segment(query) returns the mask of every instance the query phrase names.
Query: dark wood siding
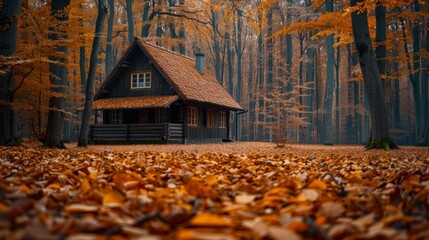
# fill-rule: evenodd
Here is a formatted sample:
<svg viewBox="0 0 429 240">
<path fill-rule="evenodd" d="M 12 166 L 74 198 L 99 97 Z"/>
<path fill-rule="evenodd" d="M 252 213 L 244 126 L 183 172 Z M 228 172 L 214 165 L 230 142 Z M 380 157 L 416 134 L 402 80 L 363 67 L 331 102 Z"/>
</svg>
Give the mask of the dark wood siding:
<svg viewBox="0 0 429 240">
<path fill-rule="evenodd" d="M 178 95 L 173 88 L 150 61 L 148 57 L 139 49 L 134 49 L 137 50 L 130 54 L 127 60 L 125 61 L 126 67 L 122 66 L 118 66 L 120 68 L 115 77 L 115 80 L 111 81 L 111 85 L 105 87 L 105 91 L 102 98 L 121 97 L 151 96 L 174 95 Z M 131 74 L 134 73 L 145 72 L 149 70 L 152 74 L 151 78 L 151 89 L 131 89 Z"/>
<path fill-rule="evenodd" d="M 147 124 L 117 124 L 95 125 L 90 126 L 89 138 L 91 143 L 184 143 L 183 128 L 183 124 L 163 123 L 151 123 Z"/>
<path fill-rule="evenodd" d="M 229 120 L 228 118 L 230 114 L 228 110 L 214 107 L 208 107 L 201 104 L 198 108 L 198 116 L 199 114 L 198 122 L 198 126 L 190 126 L 186 124 L 185 125 L 186 139 L 188 143 L 193 142 L 202 142 L 221 141 L 224 139 L 229 139 Z M 220 111 L 225 112 L 227 117 L 227 124 L 226 128 L 220 128 Z M 209 108 L 212 112 L 212 123 L 211 127 L 207 127 L 207 112 Z"/>
</svg>

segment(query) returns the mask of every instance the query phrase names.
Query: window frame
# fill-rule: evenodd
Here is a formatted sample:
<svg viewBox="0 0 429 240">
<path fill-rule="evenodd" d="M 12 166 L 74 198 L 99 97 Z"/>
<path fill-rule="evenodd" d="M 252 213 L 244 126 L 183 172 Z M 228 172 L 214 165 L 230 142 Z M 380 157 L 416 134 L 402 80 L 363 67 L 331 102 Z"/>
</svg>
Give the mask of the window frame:
<svg viewBox="0 0 429 240">
<path fill-rule="evenodd" d="M 207 109 L 206 112 L 206 124 L 207 128 L 210 128 L 214 126 L 213 110 L 211 109 Z"/>
<path fill-rule="evenodd" d="M 170 118 L 169 110 L 166 108 L 156 108 L 155 113 L 155 122 L 158 123 L 168 123 Z"/>
<path fill-rule="evenodd" d="M 130 74 L 130 86 L 132 90 L 147 89 L 151 89 L 152 87 L 152 71 L 144 71 L 142 72 L 134 72 Z M 142 84 L 142 86 L 138 86 L 140 85 L 141 82 Z"/>
<path fill-rule="evenodd" d="M 112 124 L 122 124 L 123 119 L 122 116 L 122 110 L 114 109 L 116 110 L 112 110 Z"/>
<path fill-rule="evenodd" d="M 224 111 L 219 111 L 219 128 L 226 128 L 227 126 L 227 113 Z"/>
<path fill-rule="evenodd" d="M 194 127 L 198 126 L 199 112 L 198 107 L 189 106 L 188 109 L 188 118 L 187 120 L 188 126 L 192 126 Z"/>
</svg>

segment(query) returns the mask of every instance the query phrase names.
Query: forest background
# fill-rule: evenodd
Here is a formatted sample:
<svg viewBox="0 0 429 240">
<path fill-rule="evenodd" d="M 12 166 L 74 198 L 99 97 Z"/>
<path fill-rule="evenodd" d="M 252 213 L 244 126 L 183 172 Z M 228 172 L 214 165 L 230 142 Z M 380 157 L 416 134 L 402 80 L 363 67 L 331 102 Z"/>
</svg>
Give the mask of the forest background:
<svg viewBox="0 0 429 240">
<path fill-rule="evenodd" d="M 334 144 L 365 144 L 370 137 L 370 102 L 367 97 L 359 63 L 359 51 L 355 50 L 352 26 L 352 13 L 368 13 L 367 23 L 377 58 L 378 71 L 382 81 L 388 119 L 384 124 L 390 128 L 391 139 L 397 144 L 429 145 L 428 63 L 429 36 L 428 5 L 425 1 L 351 1 L 352 7 L 348 1 L 245 0 L 236 1 L 154 0 L 141 1 L 123 0 L 48 0 L 1 0 L 0 67 L 0 117 L 1 123 L 0 144 L 6 144 L 30 136 L 35 136 L 45 144 L 54 146 L 65 141 L 77 141 L 86 97 L 97 88 L 137 35 L 162 47 L 193 57 L 197 47 L 205 52 L 207 66 L 215 73 L 217 79 L 246 110 L 245 114 L 232 116 L 238 120 L 238 131 L 231 134 L 241 141 L 268 141 Z"/>
</svg>

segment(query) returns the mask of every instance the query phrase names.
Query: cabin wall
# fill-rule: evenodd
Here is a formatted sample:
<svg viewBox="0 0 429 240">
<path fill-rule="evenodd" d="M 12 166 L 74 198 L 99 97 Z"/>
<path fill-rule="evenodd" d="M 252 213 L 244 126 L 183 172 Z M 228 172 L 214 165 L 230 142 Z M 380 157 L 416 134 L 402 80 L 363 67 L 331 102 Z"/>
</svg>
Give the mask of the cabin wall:
<svg viewBox="0 0 429 240">
<path fill-rule="evenodd" d="M 229 122 L 230 111 L 225 109 L 201 105 L 193 106 L 198 108 L 198 125 L 196 126 L 185 124 L 186 138 L 185 143 L 194 143 L 217 142 L 221 142 L 224 140 L 230 139 L 230 129 Z M 220 127 L 220 113 L 221 111 L 225 112 L 227 117 L 226 122 L 226 127 Z M 212 111 L 212 115 L 213 119 L 211 127 L 207 125 L 207 113 L 209 109 Z"/>
<path fill-rule="evenodd" d="M 175 90 L 156 68 L 146 55 L 141 51 L 134 51 L 129 57 L 126 62 L 128 66 L 120 66 L 119 72 L 116 76 L 116 80 L 110 82 L 111 86 L 106 86 L 105 90 L 108 90 L 99 98 L 126 97 L 149 96 L 178 95 Z M 151 79 L 151 88 L 147 89 L 131 89 L 131 74 L 141 72 L 145 72 L 150 70 L 152 74 Z"/>
</svg>

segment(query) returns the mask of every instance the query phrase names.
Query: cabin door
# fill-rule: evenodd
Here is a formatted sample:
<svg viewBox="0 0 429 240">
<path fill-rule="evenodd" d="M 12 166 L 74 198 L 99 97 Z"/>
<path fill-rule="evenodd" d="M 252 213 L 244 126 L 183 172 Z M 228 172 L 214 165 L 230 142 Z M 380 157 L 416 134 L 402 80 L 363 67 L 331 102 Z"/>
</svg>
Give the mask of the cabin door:
<svg viewBox="0 0 429 240">
<path fill-rule="evenodd" d="M 149 109 L 139 109 L 138 112 L 138 123 L 149 123 Z"/>
</svg>

